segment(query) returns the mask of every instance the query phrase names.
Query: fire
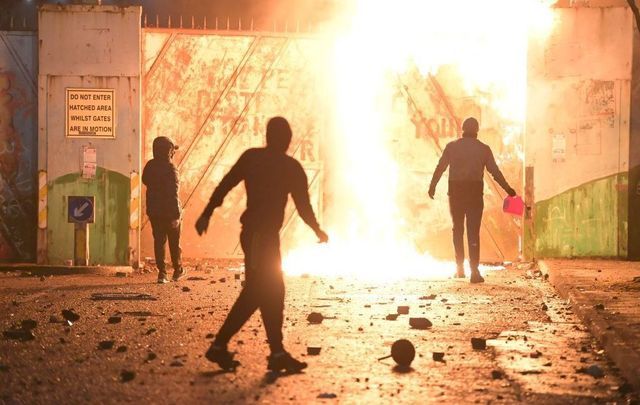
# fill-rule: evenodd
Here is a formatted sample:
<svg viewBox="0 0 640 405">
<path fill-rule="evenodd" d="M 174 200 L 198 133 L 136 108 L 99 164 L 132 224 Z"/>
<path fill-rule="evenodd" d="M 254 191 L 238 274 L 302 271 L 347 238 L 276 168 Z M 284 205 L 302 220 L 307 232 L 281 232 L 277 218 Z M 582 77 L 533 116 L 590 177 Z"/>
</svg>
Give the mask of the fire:
<svg viewBox="0 0 640 405">
<path fill-rule="evenodd" d="M 553 17 L 550 0 L 461 0 L 457 1 L 427 0 L 354 0 L 341 25 L 332 28 L 335 33 L 328 82 L 333 91 L 333 132 L 329 170 L 334 174 L 329 180 L 334 203 L 328 210 L 325 220 L 331 239 L 328 245 L 304 245 L 288 253 L 284 261 L 284 270 L 291 274 L 349 275 L 369 279 L 384 279 L 404 277 L 448 277 L 454 269 L 451 263 L 435 261 L 429 254 L 419 252 L 408 230 L 412 228 L 410 217 L 400 202 L 399 180 L 407 170 L 406 163 L 394 148 L 394 138 L 398 136 L 397 113 L 393 112 L 394 96 L 398 91 L 399 77 L 413 69 L 423 76 L 436 75 L 443 66 L 456 73 L 457 85 L 505 122 L 504 144 L 516 142 L 521 135 L 525 108 L 527 55 L 528 40 L 546 35 L 552 29 Z M 439 186 L 439 201 L 431 202 L 426 194 L 430 174 L 424 176 L 422 188 L 410 192 L 422 196 L 422 204 L 446 204 L 444 179 Z M 446 207 L 437 212 L 446 215 Z M 431 170 L 436 164 L 428 161 Z"/>
</svg>

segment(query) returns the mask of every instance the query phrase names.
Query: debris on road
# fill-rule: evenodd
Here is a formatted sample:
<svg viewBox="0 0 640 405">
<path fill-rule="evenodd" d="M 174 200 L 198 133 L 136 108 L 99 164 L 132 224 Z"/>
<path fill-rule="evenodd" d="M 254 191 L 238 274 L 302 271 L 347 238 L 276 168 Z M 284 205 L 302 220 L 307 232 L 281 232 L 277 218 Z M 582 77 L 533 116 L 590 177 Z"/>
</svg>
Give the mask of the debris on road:
<svg viewBox="0 0 640 405">
<path fill-rule="evenodd" d="M 504 377 L 504 373 L 500 370 L 493 370 L 492 369 L 491 374 L 492 379 L 496 380 L 497 379 L 501 379 Z"/>
<path fill-rule="evenodd" d="M 25 329 L 21 327 L 13 327 L 3 332 L 3 336 L 8 339 L 18 340 L 24 342 L 29 341 L 35 339 L 35 335 L 33 333 L 31 329 Z"/>
<path fill-rule="evenodd" d="M 604 310 L 605 308 L 604 304 L 600 303 L 594 305 L 594 309 L 599 310 Z"/>
<path fill-rule="evenodd" d="M 182 289 L 183 292 L 189 292 L 192 290 L 189 287 L 185 286 L 183 286 Z"/>
<path fill-rule="evenodd" d="M 80 319 L 80 315 L 79 315 L 71 310 L 65 310 L 67 309 L 63 310 L 62 311 L 62 315 L 64 319 L 70 322 L 76 322 Z"/>
<path fill-rule="evenodd" d="M 439 362 L 444 362 L 444 358 L 445 354 L 444 352 L 433 352 L 432 357 L 433 360 Z"/>
<path fill-rule="evenodd" d="M 324 320 L 324 316 L 320 313 L 316 312 L 311 312 L 307 317 L 307 321 L 311 324 L 320 324 Z"/>
<path fill-rule="evenodd" d="M 471 338 L 471 340 L 472 348 L 475 350 L 485 350 L 486 348 L 486 339 L 482 338 Z"/>
<path fill-rule="evenodd" d="M 114 341 L 112 340 L 106 340 L 98 343 L 98 349 L 101 350 L 108 350 L 112 349 L 114 345 Z"/>
<path fill-rule="evenodd" d="M 431 295 L 422 296 L 418 299 L 423 300 L 436 300 L 434 299 L 438 296 L 435 294 L 429 294 Z"/>
<path fill-rule="evenodd" d="M 90 299 L 95 301 L 108 300 L 130 300 L 134 301 L 139 300 L 144 300 L 155 301 L 158 299 L 148 294 L 142 293 L 115 292 L 110 293 L 93 293 Z"/>
<path fill-rule="evenodd" d="M 321 347 L 309 346 L 307 348 L 307 354 L 310 355 L 319 355 L 321 351 Z"/>
<path fill-rule="evenodd" d="M 411 328 L 423 330 L 432 327 L 432 322 L 426 318 L 422 317 L 413 317 L 409 319 L 409 324 Z"/>
<path fill-rule="evenodd" d="M 385 319 L 387 320 L 391 320 L 393 321 L 397 320 L 398 316 L 398 314 L 388 314 Z"/>
<path fill-rule="evenodd" d="M 318 395 L 317 398 L 322 399 L 333 399 L 337 398 L 337 395 L 333 393 L 322 393 Z"/>
<path fill-rule="evenodd" d="M 580 374 L 581 373 L 587 374 L 595 378 L 600 378 L 604 377 L 605 374 L 603 370 L 600 366 L 596 365 L 595 365 L 590 366 L 585 368 L 581 368 L 577 370 Z"/>
<path fill-rule="evenodd" d="M 117 324 L 121 322 L 122 318 L 119 316 L 112 316 L 108 318 L 108 323 L 111 324 Z"/>
<path fill-rule="evenodd" d="M 410 307 L 408 306 L 398 306 L 397 309 L 397 313 L 403 315 L 409 314 L 409 311 Z"/>
<path fill-rule="evenodd" d="M 120 376 L 121 382 L 127 382 L 132 381 L 135 377 L 135 372 L 126 370 L 122 370 Z"/>
<path fill-rule="evenodd" d="M 409 340 L 405 339 L 400 339 L 395 341 L 392 345 L 391 350 L 391 354 L 380 358 L 379 357 L 378 361 L 390 358 L 390 357 L 400 366 L 404 367 L 408 367 L 415 358 L 415 348 Z"/>
</svg>

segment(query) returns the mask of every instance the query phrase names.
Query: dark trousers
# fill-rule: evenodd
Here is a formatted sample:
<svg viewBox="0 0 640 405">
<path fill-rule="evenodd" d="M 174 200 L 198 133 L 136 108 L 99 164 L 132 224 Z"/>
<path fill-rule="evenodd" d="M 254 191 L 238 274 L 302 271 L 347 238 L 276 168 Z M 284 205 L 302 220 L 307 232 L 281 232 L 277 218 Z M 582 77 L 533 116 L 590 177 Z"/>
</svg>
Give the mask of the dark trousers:
<svg viewBox="0 0 640 405">
<path fill-rule="evenodd" d="M 474 271 L 478 269 L 480 252 L 480 231 L 483 209 L 483 197 L 482 193 L 477 193 L 465 194 L 461 193 L 451 194 L 450 192 L 449 199 L 450 209 L 453 225 L 453 241 L 455 252 L 455 257 L 456 263 L 459 269 L 463 268 L 464 258 L 464 227 L 466 218 L 467 239 L 469 250 L 469 262 L 471 270 Z"/>
<path fill-rule="evenodd" d="M 245 285 L 216 336 L 215 345 L 225 346 L 229 341 L 242 327 L 257 309 L 259 308 L 272 354 L 283 350 L 283 336 L 282 331 L 285 291 L 281 265 L 279 231 L 261 231 L 250 229 L 243 229 L 240 236 L 240 240 L 245 258 Z"/>
<path fill-rule="evenodd" d="M 172 227 L 173 220 L 161 218 L 150 218 L 152 228 L 152 232 L 154 240 L 154 249 L 156 264 L 158 268 L 160 275 L 166 275 L 165 262 L 165 245 L 168 239 L 169 249 L 174 271 L 178 271 L 181 267 L 181 259 L 180 236 L 181 228 L 180 223 L 176 228 Z"/>
</svg>

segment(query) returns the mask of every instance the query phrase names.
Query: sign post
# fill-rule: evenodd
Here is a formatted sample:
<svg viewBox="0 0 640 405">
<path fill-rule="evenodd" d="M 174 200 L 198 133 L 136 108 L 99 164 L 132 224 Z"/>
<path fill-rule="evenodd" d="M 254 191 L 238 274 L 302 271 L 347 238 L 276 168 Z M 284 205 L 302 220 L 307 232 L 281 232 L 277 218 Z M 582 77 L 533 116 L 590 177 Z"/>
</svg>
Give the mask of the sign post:
<svg viewBox="0 0 640 405">
<path fill-rule="evenodd" d="M 88 224 L 94 222 L 95 202 L 93 196 L 68 196 L 68 223 L 74 223 L 74 266 L 88 266 L 89 262 L 89 239 Z"/>
</svg>

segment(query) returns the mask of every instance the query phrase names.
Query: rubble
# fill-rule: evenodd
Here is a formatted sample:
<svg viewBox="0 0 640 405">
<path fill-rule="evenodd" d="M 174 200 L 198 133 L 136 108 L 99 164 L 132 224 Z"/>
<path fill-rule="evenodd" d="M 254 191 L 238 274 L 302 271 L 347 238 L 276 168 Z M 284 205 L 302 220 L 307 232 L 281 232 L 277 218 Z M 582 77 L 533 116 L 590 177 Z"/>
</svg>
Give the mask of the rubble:
<svg viewBox="0 0 640 405">
<path fill-rule="evenodd" d="M 68 321 L 73 323 L 78 321 L 81 317 L 76 313 L 71 310 L 65 310 L 67 309 L 63 310 L 62 311 L 62 315 L 64 319 Z"/>
<path fill-rule="evenodd" d="M 397 320 L 398 316 L 398 314 L 388 314 L 385 318 L 386 320 L 390 320 L 394 321 Z"/>
<path fill-rule="evenodd" d="M 114 345 L 114 341 L 112 340 L 106 340 L 98 343 L 98 349 L 101 350 L 108 350 L 112 349 Z"/>
<path fill-rule="evenodd" d="M 307 354 L 310 355 L 319 355 L 321 351 L 321 347 L 309 346 L 307 348 Z"/>
<path fill-rule="evenodd" d="M 113 316 L 109 317 L 107 322 L 110 324 L 117 324 L 121 322 L 122 318 L 119 316 Z"/>
<path fill-rule="evenodd" d="M 397 313 L 403 315 L 409 314 L 409 311 L 410 307 L 408 306 L 398 306 L 397 309 Z"/>
<path fill-rule="evenodd" d="M 316 312 L 311 312 L 307 317 L 307 321 L 311 324 L 320 324 L 324 320 L 324 316 L 320 313 Z"/>
<path fill-rule="evenodd" d="M 391 356 L 393 359 L 399 366 L 408 367 L 415 358 L 415 348 L 409 340 L 405 339 L 399 339 L 394 342 L 391 349 Z"/>
<path fill-rule="evenodd" d="M 122 370 L 120 374 L 120 378 L 123 383 L 131 381 L 135 378 L 135 372 L 126 370 Z"/>
<path fill-rule="evenodd" d="M 34 340 L 35 336 L 31 329 L 25 329 L 21 327 L 19 328 L 14 327 L 7 330 L 3 332 L 3 336 L 8 339 L 18 340 L 24 342 Z"/>
<path fill-rule="evenodd" d="M 337 395 L 333 393 L 322 393 L 317 396 L 318 399 L 333 399 L 337 398 Z"/>
<path fill-rule="evenodd" d="M 500 379 L 504 378 L 504 373 L 500 370 L 493 370 L 492 369 L 491 374 L 492 379 L 497 380 L 495 379 Z"/>
<path fill-rule="evenodd" d="M 409 325 L 412 327 L 410 328 L 422 330 L 432 327 L 432 322 L 426 318 L 422 317 L 413 317 L 409 319 Z"/>
<path fill-rule="evenodd" d="M 445 353 L 443 352 L 433 352 L 432 355 L 432 359 L 435 361 L 439 362 L 443 362 L 444 360 Z"/>
<path fill-rule="evenodd" d="M 595 378 L 601 378 L 605 376 L 604 370 L 599 366 L 597 365 L 592 365 L 590 366 L 585 368 L 581 368 L 577 370 L 580 374 L 581 373 L 587 374 Z"/>
<path fill-rule="evenodd" d="M 471 338 L 471 340 L 472 348 L 475 350 L 485 350 L 486 348 L 486 339 L 482 338 Z"/>
</svg>

